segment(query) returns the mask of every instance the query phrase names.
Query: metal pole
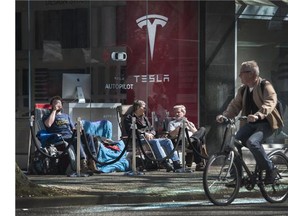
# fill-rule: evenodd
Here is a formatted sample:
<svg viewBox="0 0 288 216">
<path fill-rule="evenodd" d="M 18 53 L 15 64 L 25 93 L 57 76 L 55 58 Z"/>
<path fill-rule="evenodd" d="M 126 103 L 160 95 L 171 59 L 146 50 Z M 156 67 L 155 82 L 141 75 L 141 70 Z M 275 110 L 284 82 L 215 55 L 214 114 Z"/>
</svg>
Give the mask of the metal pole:
<svg viewBox="0 0 288 216">
<path fill-rule="evenodd" d="M 136 163 L 136 132 L 137 126 L 136 121 L 136 117 L 132 117 L 132 122 L 131 126 L 132 132 L 132 163 L 131 168 L 132 166 L 132 171 L 126 172 L 125 175 L 131 175 L 129 176 L 136 175 L 140 175 L 144 174 L 142 173 L 138 171 L 137 172 Z"/>
<path fill-rule="evenodd" d="M 153 112 L 155 111 L 151 112 L 152 122 L 152 126 L 155 130 L 155 112 Z"/>
<path fill-rule="evenodd" d="M 28 148 L 28 152 L 27 167 L 27 172 L 29 173 L 30 162 L 31 152 L 32 137 L 31 130 L 29 134 Z M 30 120 L 30 126 L 32 129 L 34 120 L 34 115 L 31 115 Z M 33 129 L 34 131 L 34 128 Z"/>
<path fill-rule="evenodd" d="M 32 83 L 31 58 L 31 13 L 31 7 L 30 0 L 27 1 L 28 13 L 28 88 L 28 94 L 29 116 L 31 121 L 32 119 L 31 113 L 32 109 L 32 86 L 31 88 Z M 29 170 L 30 161 L 31 153 L 31 133 L 30 131 L 29 138 L 28 154 L 27 163 L 27 173 Z M 30 123 L 31 125 L 31 122 Z"/>
<path fill-rule="evenodd" d="M 76 126 L 77 132 L 77 143 L 76 158 L 76 170 L 77 176 L 80 176 L 80 153 L 81 137 L 81 132 L 80 134 L 81 127 L 80 125 L 81 119 L 79 116 L 77 119 L 77 128 Z"/>
<path fill-rule="evenodd" d="M 137 128 L 136 123 L 136 118 L 134 117 L 132 117 L 132 172 L 135 173 L 137 172 L 136 167 L 136 126 Z"/>
<path fill-rule="evenodd" d="M 185 158 L 186 154 L 185 149 L 186 149 L 185 142 L 185 133 L 186 123 L 186 119 L 183 119 L 182 122 L 182 132 L 181 130 L 182 134 L 181 132 L 182 138 L 182 168 L 184 172 L 185 170 L 186 165 L 185 162 Z"/>
</svg>

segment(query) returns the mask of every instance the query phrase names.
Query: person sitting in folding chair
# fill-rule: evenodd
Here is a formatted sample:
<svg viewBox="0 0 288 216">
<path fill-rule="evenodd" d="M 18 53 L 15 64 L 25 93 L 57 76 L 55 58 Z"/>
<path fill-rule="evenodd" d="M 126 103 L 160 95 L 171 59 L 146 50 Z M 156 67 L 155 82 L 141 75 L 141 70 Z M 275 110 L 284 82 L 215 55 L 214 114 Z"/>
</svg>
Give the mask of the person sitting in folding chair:
<svg viewBox="0 0 288 216">
<path fill-rule="evenodd" d="M 143 132 L 145 138 L 151 145 L 157 159 L 158 160 L 164 159 L 162 161 L 164 168 L 165 166 L 167 172 L 174 171 L 182 168 L 181 163 L 180 165 L 180 160 L 176 151 L 173 152 L 174 146 L 173 148 L 173 144 L 171 140 L 167 138 L 155 138 L 156 133 L 154 129 L 152 127 L 148 119 L 145 115 L 146 104 L 144 101 L 140 100 L 136 100 L 133 104 L 133 111 L 130 115 L 129 113 L 124 120 L 125 130 L 130 132 L 131 134 L 132 117 L 136 117 L 136 122 L 137 128 L 138 130 Z M 170 159 L 171 159 L 173 163 L 173 167 L 168 160 L 164 160 L 168 155 L 171 155 Z M 143 142 L 145 141 L 143 137 Z"/>
<path fill-rule="evenodd" d="M 62 98 L 59 96 L 54 96 L 50 101 L 52 108 L 49 114 L 43 116 L 42 120 L 47 132 L 50 133 L 60 134 L 64 140 L 68 142 L 68 143 L 72 141 L 75 149 L 77 144 L 77 139 L 71 140 L 73 132 L 75 129 L 73 122 L 68 114 L 62 112 L 63 107 L 62 104 Z M 89 158 L 85 152 L 85 146 L 83 145 L 85 137 L 81 135 L 80 156 L 80 171 L 83 173 L 89 173 L 93 172 L 95 173 L 99 173 L 95 163 L 94 159 L 90 157 Z M 90 134 L 86 134 L 88 145 L 91 151 L 93 156 L 96 157 L 96 150 L 93 138 Z"/>
<path fill-rule="evenodd" d="M 189 137 L 193 140 L 193 136 L 194 137 L 201 141 L 199 142 L 201 143 L 193 142 L 197 144 L 194 146 L 198 152 L 203 152 L 204 150 L 204 154 L 207 155 L 206 147 L 205 143 L 206 141 L 205 137 L 206 133 L 206 129 L 203 127 L 201 127 L 197 129 L 193 123 L 187 120 L 185 116 L 186 114 L 186 107 L 183 105 L 176 105 L 173 107 L 174 113 L 175 115 L 174 120 L 170 121 L 168 125 L 168 131 L 171 138 L 172 139 L 176 139 L 179 133 L 179 128 L 180 130 L 183 120 L 184 117 L 186 122 L 186 127 L 188 130 Z M 194 161 L 196 164 L 196 171 L 203 171 L 205 166 L 204 159 L 199 156 L 195 151 L 186 154 L 185 159 L 187 165 L 192 164 L 192 159 L 194 156 Z M 192 147 L 188 145 L 188 149 L 192 149 Z"/>
</svg>

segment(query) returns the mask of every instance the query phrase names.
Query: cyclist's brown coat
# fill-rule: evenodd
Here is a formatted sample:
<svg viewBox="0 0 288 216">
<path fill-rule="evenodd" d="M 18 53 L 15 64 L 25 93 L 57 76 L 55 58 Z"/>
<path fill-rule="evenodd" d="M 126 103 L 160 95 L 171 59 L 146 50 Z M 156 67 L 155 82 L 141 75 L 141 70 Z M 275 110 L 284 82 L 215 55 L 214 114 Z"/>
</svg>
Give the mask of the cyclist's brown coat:
<svg viewBox="0 0 288 216">
<path fill-rule="evenodd" d="M 263 79 L 259 77 L 257 84 L 254 88 L 253 93 L 253 98 L 255 103 L 259 109 L 254 115 L 259 115 L 262 119 L 266 118 L 270 124 L 273 129 L 277 129 L 283 126 L 283 121 L 277 109 L 275 109 L 277 102 L 277 95 L 271 83 L 267 80 L 264 89 L 263 96 L 260 84 Z M 241 115 L 246 116 L 249 114 L 245 113 L 246 89 L 243 95 L 242 94 L 244 88 L 248 89 L 243 84 L 238 90 L 236 95 L 234 99 L 230 102 L 227 108 L 223 113 L 223 115 L 229 118 L 233 118 L 238 115 L 242 110 Z M 244 125 L 244 121 L 239 124 Z"/>
</svg>

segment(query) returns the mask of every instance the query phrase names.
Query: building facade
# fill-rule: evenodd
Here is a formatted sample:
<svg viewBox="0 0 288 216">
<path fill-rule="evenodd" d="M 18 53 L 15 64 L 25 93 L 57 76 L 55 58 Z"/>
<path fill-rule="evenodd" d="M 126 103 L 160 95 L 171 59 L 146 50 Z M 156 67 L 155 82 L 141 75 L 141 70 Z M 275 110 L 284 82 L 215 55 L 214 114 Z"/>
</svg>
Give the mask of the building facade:
<svg viewBox="0 0 288 216">
<path fill-rule="evenodd" d="M 29 128 L 27 124 L 36 103 L 47 103 L 52 96 L 59 95 L 64 98 L 68 112 L 70 104 L 78 103 L 76 87 L 81 84 L 87 106 L 85 118 L 92 121 L 100 120 L 97 118 L 116 119 L 116 114 L 104 112 L 97 116 L 92 113 L 99 112 L 92 107 L 96 104 L 131 104 L 136 98 L 147 102 L 147 114 L 158 131 L 163 130 L 163 122 L 166 117 L 171 115 L 173 106 L 177 104 L 184 104 L 188 110 L 187 117 L 197 125 L 208 127 L 207 145 L 212 151 L 218 147 L 221 139 L 221 130 L 215 122 L 215 116 L 223 111 L 229 101 L 234 97 L 236 90 L 241 84 L 238 77 L 239 66 L 242 61 L 255 59 L 260 67 L 261 76 L 272 82 L 280 99 L 286 108 L 288 100 L 288 0 L 278 1 L 164 1 L 78 1 L 74 0 L 62 1 L 58 0 L 30 1 L 16 1 L 16 160 L 22 169 L 26 166 L 29 138 Z M 283 141 L 281 136 L 273 136 L 267 142 L 276 142 Z M 81 75 L 87 75 L 89 79 L 80 84 L 75 82 L 84 79 Z M 283 132 L 288 133 L 288 129 L 285 125 Z M 287 126 L 287 112 L 284 119 Z"/>
</svg>

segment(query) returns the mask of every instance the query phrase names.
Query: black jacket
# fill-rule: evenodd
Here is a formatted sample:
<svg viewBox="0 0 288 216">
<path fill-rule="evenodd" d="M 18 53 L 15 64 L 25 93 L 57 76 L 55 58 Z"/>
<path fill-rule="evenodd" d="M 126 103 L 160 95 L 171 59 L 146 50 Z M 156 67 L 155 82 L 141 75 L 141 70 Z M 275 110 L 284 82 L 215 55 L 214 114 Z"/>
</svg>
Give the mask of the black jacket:
<svg viewBox="0 0 288 216">
<path fill-rule="evenodd" d="M 148 132 L 154 135 L 154 136 L 156 135 L 156 131 L 154 129 L 146 116 L 137 117 L 136 115 L 132 113 L 133 114 L 128 114 L 124 120 L 124 126 L 127 134 L 130 135 L 132 131 L 131 127 L 132 123 L 132 117 L 136 117 L 136 121 L 137 129 L 141 132 Z"/>
</svg>

